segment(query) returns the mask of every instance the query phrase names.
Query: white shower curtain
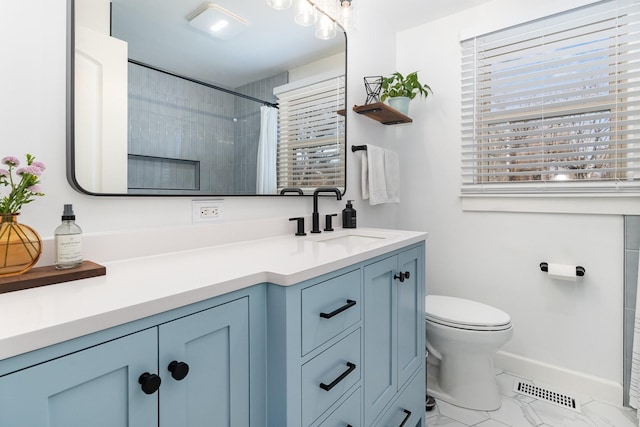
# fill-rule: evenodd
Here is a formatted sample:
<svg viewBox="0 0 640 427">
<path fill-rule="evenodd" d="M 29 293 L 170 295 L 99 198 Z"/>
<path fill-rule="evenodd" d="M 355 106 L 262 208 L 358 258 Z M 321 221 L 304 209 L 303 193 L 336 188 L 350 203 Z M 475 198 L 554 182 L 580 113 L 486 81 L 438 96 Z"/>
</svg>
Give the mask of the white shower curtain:
<svg viewBox="0 0 640 427">
<path fill-rule="evenodd" d="M 631 407 L 638 409 L 640 408 L 640 286 L 639 286 L 636 298 L 636 307 L 634 331 L 631 375 L 629 397 L 629 402 Z M 638 265 L 638 285 L 640 285 L 640 259 Z M 638 411 L 639 417 L 640 415 L 640 411 Z"/>
<path fill-rule="evenodd" d="M 277 115 L 278 111 L 275 107 L 261 106 L 261 113 L 260 133 L 257 160 L 257 169 L 256 194 L 276 194 L 277 189 L 276 168 L 277 138 Z"/>
</svg>

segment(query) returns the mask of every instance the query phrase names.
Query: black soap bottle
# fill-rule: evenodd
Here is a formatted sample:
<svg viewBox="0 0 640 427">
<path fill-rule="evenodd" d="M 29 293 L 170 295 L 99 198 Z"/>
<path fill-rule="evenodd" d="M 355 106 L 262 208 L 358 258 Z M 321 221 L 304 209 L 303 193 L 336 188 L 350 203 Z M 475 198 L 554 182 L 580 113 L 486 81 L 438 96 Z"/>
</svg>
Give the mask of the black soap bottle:
<svg viewBox="0 0 640 427">
<path fill-rule="evenodd" d="M 343 228 L 356 228 L 356 211 L 352 205 L 353 200 L 348 200 L 346 206 L 342 212 L 342 224 Z"/>
</svg>

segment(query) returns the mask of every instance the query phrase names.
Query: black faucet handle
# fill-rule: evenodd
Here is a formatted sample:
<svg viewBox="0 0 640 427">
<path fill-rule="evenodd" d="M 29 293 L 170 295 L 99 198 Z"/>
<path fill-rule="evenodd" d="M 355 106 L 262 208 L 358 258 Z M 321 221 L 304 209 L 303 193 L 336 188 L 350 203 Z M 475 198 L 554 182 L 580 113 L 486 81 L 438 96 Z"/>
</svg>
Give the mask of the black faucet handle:
<svg viewBox="0 0 640 427">
<path fill-rule="evenodd" d="M 297 232 L 294 234 L 297 236 L 305 236 L 306 234 L 304 230 L 304 217 L 296 217 L 294 218 L 289 218 L 289 221 L 297 221 Z"/>
<path fill-rule="evenodd" d="M 324 231 L 334 231 L 334 229 L 332 227 L 332 217 L 337 216 L 337 213 L 333 213 L 335 214 L 326 214 L 325 219 L 325 226 Z"/>
</svg>

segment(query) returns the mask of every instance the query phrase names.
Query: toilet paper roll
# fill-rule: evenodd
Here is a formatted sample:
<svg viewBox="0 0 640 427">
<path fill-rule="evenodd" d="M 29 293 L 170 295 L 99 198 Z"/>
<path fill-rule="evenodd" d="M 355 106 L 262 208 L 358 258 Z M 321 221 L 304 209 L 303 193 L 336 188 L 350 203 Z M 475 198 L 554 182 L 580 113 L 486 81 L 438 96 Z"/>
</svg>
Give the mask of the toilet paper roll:
<svg viewBox="0 0 640 427">
<path fill-rule="evenodd" d="M 556 264 L 550 263 L 548 265 L 548 275 L 550 278 L 562 280 L 575 282 L 577 280 L 576 267 L 575 265 Z"/>
</svg>

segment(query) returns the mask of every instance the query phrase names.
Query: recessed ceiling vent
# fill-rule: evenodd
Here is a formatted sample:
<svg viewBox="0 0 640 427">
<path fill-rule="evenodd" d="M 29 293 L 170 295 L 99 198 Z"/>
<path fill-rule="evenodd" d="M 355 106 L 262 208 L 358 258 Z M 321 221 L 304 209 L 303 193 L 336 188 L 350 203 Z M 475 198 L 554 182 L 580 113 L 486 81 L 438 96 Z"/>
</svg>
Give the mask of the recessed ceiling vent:
<svg viewBox="0 0 640 427">
<path fill-rule="evenodd" d="M 187 19 L 192 26 L 214 37 L 222 40 L 226 40 L 234 37 L 246 30 L 248 25 L 248 21 L 220 6 L 216 4 L 205 4 L 193 12 Z"/>
<path fill-rule="evenodd" d="M 575 397 L 567 394 L 557 392 L 545 387 L 541 387 L 525 381 L 519 380 L 515 380 L 513 390 L 515 392 L 535 398 L 540 400 L 544 400 L 550 403 L 579 412 L 581 412 L 580 403 Z"/>
</svg>

